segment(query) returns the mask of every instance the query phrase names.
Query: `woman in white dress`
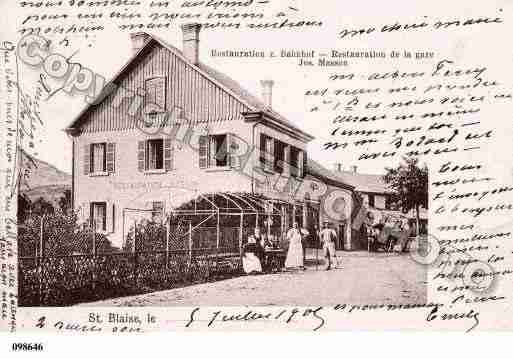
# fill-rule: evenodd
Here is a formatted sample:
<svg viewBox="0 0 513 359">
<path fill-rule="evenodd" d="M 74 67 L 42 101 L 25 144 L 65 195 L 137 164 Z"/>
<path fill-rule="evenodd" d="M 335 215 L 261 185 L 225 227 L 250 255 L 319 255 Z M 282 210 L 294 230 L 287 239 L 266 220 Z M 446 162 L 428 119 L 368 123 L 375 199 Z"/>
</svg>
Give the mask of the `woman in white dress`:
<svg viewBox="0 0 513 359">
<path fill-rule="evenodd" d="M 297 222 L 293 222 L 293 227 L 287 233 L 287 239 L 289 243 L 289 246 L 286 258 L 285 265 L 286 268 L 300 268 L 304 269 L 303 254 L 301 239 L 301 233 L 299 228 Z"/>
</svg>

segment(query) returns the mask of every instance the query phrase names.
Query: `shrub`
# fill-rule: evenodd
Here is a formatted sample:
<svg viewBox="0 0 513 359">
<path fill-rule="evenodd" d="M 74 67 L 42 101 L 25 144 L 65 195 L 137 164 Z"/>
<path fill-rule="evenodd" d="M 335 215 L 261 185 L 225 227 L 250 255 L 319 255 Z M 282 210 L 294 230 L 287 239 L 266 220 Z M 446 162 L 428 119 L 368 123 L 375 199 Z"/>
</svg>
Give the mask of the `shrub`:
<svg viewBox="0 0 513 359">
<path fill-rule="evenodd" d="M 36 250 L 39 252 L 42 222 L 44 256 L 57 256 L 79 254 L 89 254 L 93 253 L 93 232 L 90 228 L 82 226 L 77 223 L 77 218 L 76 214 L 67 215 L 59 211 L 57 211 L 52 214 L 41 216 L 31 216 L 22 224 L 18 228 L 18 252 L 20 257 L 32 257 L 36 255 Z M 104 234 L 94 233 L 97 253 L 117 251 Z"/>
</svg>

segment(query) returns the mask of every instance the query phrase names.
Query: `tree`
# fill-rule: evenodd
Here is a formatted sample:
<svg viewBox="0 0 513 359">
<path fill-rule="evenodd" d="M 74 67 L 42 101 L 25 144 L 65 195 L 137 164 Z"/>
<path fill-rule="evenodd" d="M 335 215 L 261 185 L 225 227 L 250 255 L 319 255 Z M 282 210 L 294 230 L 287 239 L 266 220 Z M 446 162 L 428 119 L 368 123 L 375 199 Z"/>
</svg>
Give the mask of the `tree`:
<svg viewBox="0 0 513 359">
<path fill-rule="evenodd" d="M 397 168 L 386 168 L 387 172 L 384 177 L 384 181 L 396 192 L 391 201 L 397 203 L 402 209 L 404 213 L 414 209 L 416 214 L 416 234 L 419 235 L 420 223 L 420 206 L 427 208 L 428 204 L 428 169 L 426 165 L 420 166 L 416 157 L 403 157 L 403 161 Z"/>
<path fill-rule="evenodd" d="M 71 212 L 72 207 L 71 204 L 71 191 L 70 189 L 66 189 L 63 194 L 64 194 L 61 198 L 60 196 L 58 203 L 61 211 L 65 214 L 69 215 Z"/>
<path fill-rule="evenodd" d="M 50 215 L 54 214 L 55 210 L 55 209 L 52 203 L 47 200 L 43 197 L 39 197 L 36 201 L 34 201 L 31 205 L 32 216 L 36 216 L 36 217 L 44 215 Z"/>
<path fill-rule="evenodd" d="M 19 192 L 18 196 L 17 215 L 18 223 L 23 224 L 30 215 L 31 206 L 31 202 L 29 198 L 26 194 L 20 193 Z"/>
<path fill-rule="evenodd" d="M 37 216 L 30 216 L 23 224 L 18 227 L 18 253 L 20 257 L 30 257 L 35 256 L 36 252 L 40 255 L 40 247 L 41 229 L 43 238 L 44 252 L 44 256 L 67 256 L 75 254 L 93 254 L 93 242 L 96 246 L 96 253 L 108 253 L 115 252 L 116 250 L 106 236 L 100 233 L 96 233 L 90 228 L 78 224 L 78 218 L 76 214 L 67 215 L 59 211 L 54 213 Z"/>
</svg>

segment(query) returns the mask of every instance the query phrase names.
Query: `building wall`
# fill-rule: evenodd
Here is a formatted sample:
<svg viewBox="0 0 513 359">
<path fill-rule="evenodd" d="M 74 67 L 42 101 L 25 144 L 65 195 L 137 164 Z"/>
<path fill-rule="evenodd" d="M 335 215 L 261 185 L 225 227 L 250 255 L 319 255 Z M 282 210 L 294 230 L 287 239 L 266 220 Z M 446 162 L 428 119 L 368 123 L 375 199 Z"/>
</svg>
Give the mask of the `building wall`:
<svg viewBox="0 0 513 359">
<path fill-rule="evenodd" d="M 250 111 L 249 107 L 239 100 L 238 95 L 220 86 L 168 49 L 158 44 L 154 44 L 125 70 L 115 85 L 120 87 L 98 105 L 88 109 L 77 125 L 81 130 L 81 134 L 74 138 L 75 157 L 74 202 L 75 210 L 79 210 L 83 219 L 89 218 L 90 202 L 107 202 L 108 236 L 115 246 L 121 246 L 130 221 L 138 217 L 134 213 L 123 215 L 128 209 L 150 209 L 154 201 L 165 202 L 165 208 L 170 209 L 190 200 L 199 194 L 224 191 L 261 193 L 273 198 L 289 198 L 280 190 L 264 190 L 256 188 L 253 178 L 264 183 L 268 174 L 259 177 L 259 172 L 252 169 L 259 167 L 260 134 L 263 133 L 306 151 L 306 143 L 296 139 L 289 135 L 263 125 L 245 122 L 242 113 Z M 172 124 L 158 132 L 152 127 L 143 129 L 143 123 L 127 113 L 139 89 L 144 89 L 145 80 L 155 77 L 165 77 L 165 111 L 174 111 L 181 107 L 177 122 L 186 121 L 194 126 L 194 133 L 199 136 L 207 126 L 208 134 L 234 133 L 244 144 L 242 153 L 250 153 L 240 158 L 244 166 L 239 171 L 227 168 L 221 169 L 216 168 L 200 169 L 197 136 L 191 140 L 192 147 L 175 142 L 173 148 L 173 170 L 163 173 L 138 172 L 138 142 L 152 138 L 161 138 L 170 135 Z M 115 172 L 101 175 L 85 174 L 84 166 L 86 145 L 103 142 L 115 144 Z M 123 102 L 119 102 L 121 94 L 130 94 Z"/>
<path fill-rule="evenodd" d="M 144 88 L 144 81 L 151 78 L 164 76 L 166 85 L 165 98 L 165 111 L 171 111 L 178 107 L 184 110 L 182 116 L 195 123 L 217 122 L 239 120 L 243 118 L 241 114 L 250 109 L 227 91 L 217 85 L 169 50 L 156 43 L 148 49 L 148 53 L 139 57 L 125 72 L 117 82 L 120 90 L 115 91 L 97 106 L 91 107 L 81 123 L 81 127 L 84 132 L 95 132 L 134 129 L 138 127 L 135 117 L 127 116 L 130 105 L 134 103 L 135 95 L 137 91 Z M 122 102 L 123 96 L 127 97 Z"/>
<path fill-rule="evenodd" d="M 374 208 L 379 209 L 385 209 L 386 205 L 386 198 L 387 196 L 383 194 L 383 195 L 375 193 L 361 193 L 362 199 L 363 197 L 363 202 L 367 205 L 369 205 L 369 197 L 372 196 L 374 197 Z"/>
<path fill-rule="evenodd" d="M 381 209 L 385 209 L 386 201 L 386 196 L 382 195 L 375 195 L 375 208 Z"/>
<path fill-rule="evenodd" d="M 114 207 L 113 226 L 114 230 L 108 235 L 114 245 L 121 246 L 123 241 L 123 209 L 129 208 L 144 209 L 151 209 L 152 201 L 164 201 L 167 209 L 175 207 L 196 197 L 198 193 L 208 193 L 221 191 L 244 192 L 251 192 L 251 178 L 242 172 L 227 168 L 219 169 L 214 168 L 200 169 L 199 164 L 199 156 L 197 150 L 197 142 L 191 146 L 187 144 L 181 146 L 179 142 L 175 142 L 173 153 L 173 169 L 165 173 L 154 173 L 138 172 L 138 141 L 162 137 L 159 135 L 151 136 L 135 130 L 85 133 L 75 138 L 75 186 L 74 209 L 79 210 L 83 219 L 89 218 L 89 203 L 94 202 L 106 202 Z M 102 176 L 95 176 L 84 173 L 85 146 L 97 142 L 112 142 L 116 144 L 115 163 L 115 172 Z M 250 125 L 241 121 L 213 123 L 209 125 L 211 134 L 234 133 L 250 142 Z M 125 216 L 125 223 L 136 215 Z M 200 131 L 202 126 L 195 127 Z"/>
<path fill-rule="evenodd" d="M 354 205 L 352 191 L 345 188 L 328 183 L 317 177 L 307 174 L 300 184 L 295 187 L 296 191 L 292 193 L 293 197 L 302 201 L 306 199 L 310 205 L 315 205 L 319 210 L 319 221 L 318 226 L 320 227 L 324 221 L 328 221 L 337 232 L 339 236 L 339 242 L 336 248 L 342 248 L 346 250 L 351 250 L 354 246 L 351 232 L 352 220 L 352 210 Z"/>
<path fill-rule="evenodd" d="M 299 187 L 299 183 L 289 181 L 290 177 L 286 172 L 282 173 L 277 173 L 273 171 L 261 171 L 254 171 L 253 174 L 255 180 L 254 191 L 255 193 L 259 193 L 268 197 L 289 201 L 291 196 L 294 192 L 295 188 Z M 306 143 L 293 138 L 286 134 L 280 132 L 267 126 L 257 125 L 255 128 L 255 139 L 257 144 L 255 150 L 255 155 L 252 160 L 254 168 L 258 168 L 260 166 L 259 159 L 259 153 L 260 147 L 259 143 L 260 135 L 263 134 L 286 143 L 306 152 Z M 304 193 L 295 193 L 294 199 L 298 201 L 304 201 Z"/>
<path fill-rule="evenodd" d="M 342 230 L 344 231 L 343 238 L 339 238 L 339 244 L 336 248 L 343 248 L 345 250 L 352 250 L 354 247 L 351 228 L 352 224 L 351 218 L 353 205 L 352 191 L 345 189 L 329 184 L 328 183 L 326 195 L 322 197 L 321 205 L 320 218 L 321 223 L 325 221 L 331 222 L 334 229 L 338 232 Z M 327 199 L 327 196 L 332 193 L 337 193 L 331 196 L 338 198 L 335 202 Z M 312 181 L 318 180 L 312 177 Z M 343 233 L 339 233 L 339 237 L 341 237 Z"/>
</svg>

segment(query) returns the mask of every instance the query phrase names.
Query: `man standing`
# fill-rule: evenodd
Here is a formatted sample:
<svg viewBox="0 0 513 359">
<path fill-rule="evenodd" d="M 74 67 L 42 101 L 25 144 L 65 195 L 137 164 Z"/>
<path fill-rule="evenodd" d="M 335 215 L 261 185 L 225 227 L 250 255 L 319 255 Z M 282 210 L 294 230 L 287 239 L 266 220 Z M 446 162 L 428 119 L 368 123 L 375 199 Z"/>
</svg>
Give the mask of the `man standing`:
<svg viewBox="0 0 513 359">
<path fill-rule="evenodd" d="M 308 242 L 308 238 L 309 234 L 310 234 L 308 230 L 302 227 L 299 229 L 301 236 L 301 241 L 303 253 L 303 262 L 306 267 L 306 250 Z"/>
<path fill-rule="evenodd" d="M 337 237 L 335 230 L 329 227 L 329 222 L 323 222 L 323 228 L 320 232 L 319 236 L 322 244 L 324 255 L 328 263 L 326 270 L 330 270 L 332 261 L 336 269 L 337 262 L 336 259 L 336 255 L 335 244 Z"/>
</svg>

